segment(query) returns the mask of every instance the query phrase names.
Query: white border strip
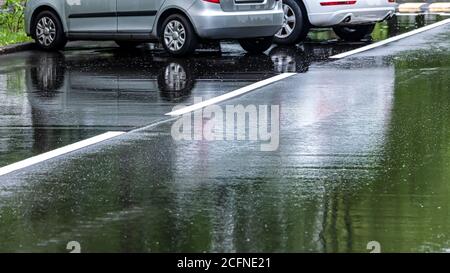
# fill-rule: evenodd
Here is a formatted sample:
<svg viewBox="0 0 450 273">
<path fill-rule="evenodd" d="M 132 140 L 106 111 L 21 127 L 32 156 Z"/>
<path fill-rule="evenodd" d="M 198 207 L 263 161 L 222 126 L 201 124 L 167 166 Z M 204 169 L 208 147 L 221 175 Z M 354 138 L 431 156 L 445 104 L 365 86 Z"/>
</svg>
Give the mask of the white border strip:
<svg viewBox="0 0 450 273">
<path fill-rule="evenodd" d="M 73 144 L 39 155 L 35 156 L 13 164 L 0 168 L 0 177 L 7 174 L 42 162 L 65 154 L 87 147 L 121 135 L 126 132 L 107 132 L 105 133 Z"/>
<path fill-rule="evenodd" d="M 403 34 L 393 37 L 389 38 L 385 40 L 375 43 L 353 50 L 340 54 L 329 57 L 332 59 L 339 59 L 343 58 L 359 53 L 385 45 L 389 43 L 397 41 L 411 36 L 414 35 L 427 31 L 440 26 L 445 25 L 450 23 L 450 19 L 447 19 L 442 21 L 420 28 Z"/>
<path fill-rule="evenodd" d="M 178 110 L 167 113 L 164 115 L 173 116 L 177 116 L 201 109 L 207 106 L 219 103 L 232 98 L 249 92 L 273 83 L 279 81 L 297 74 L 298 73 L 285 73 L 257 82 L 236 90 L 208 100 L 203 101 L 199 103 L 189 106 L 183 108 Z"/>
</svg>

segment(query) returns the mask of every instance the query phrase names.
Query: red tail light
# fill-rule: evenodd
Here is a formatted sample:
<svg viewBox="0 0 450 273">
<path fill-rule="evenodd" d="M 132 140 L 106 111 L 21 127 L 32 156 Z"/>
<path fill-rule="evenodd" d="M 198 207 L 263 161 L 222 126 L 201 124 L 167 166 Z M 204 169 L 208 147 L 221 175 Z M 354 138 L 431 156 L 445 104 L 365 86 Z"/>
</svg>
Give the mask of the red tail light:
<svg viewBox="0 0 450 273">
<path fill-rule="evenodd" d="M 325 2 L 321 2 L 320 5 L 323 6 L 327 6 L 344 5 L 352 5 L 356 4 L 357 1 L 353 0 L 351 1 L 341 1 Z"/>
<path fill-rule="evenodd" d="M 219 4 L 220 2 L 220 0 L 202 0 L 204 1 L 212 3 L 215 3 Z"/>
</svg>

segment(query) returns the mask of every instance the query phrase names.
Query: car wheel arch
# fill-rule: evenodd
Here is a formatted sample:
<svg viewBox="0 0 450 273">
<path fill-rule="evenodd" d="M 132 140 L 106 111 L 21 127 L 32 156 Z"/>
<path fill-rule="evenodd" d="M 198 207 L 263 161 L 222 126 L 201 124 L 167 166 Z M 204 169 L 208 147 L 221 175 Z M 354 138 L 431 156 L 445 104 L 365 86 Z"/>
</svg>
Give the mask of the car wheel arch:
<svg viewBox="0 0 450 273">
<path fill-rule="evenodd" d="M 296 0 L 296 3 L 297 1 L 300 5 L 300 8 L 302 8 L 306 15 L 306 18 L 304 18 L 309 26 L 310 25 L 311 25 L 309 17 L 310 11 L 310 9 L 307 3 L 307 0 Z"/>
<path fill-rule="evenodd" d="M 178 7 L 170 6 L 172 7 L 168 7 L 163 11 L 160 14 L 157 18 L 156 23 L 156 29 L 155 36 L 159 38 L 159 36 L 162 31 L 162 26 L 166 18 L 170 16 L 175 14 L 179 14 L 183 16 L 189 21 L 193 28 L 196 34 L 198 35 L 198 33 L 195 24 L 194 24 L 192 19 L 189 15 L 188 12 Z"/>
<path fill-rule="evenodd" d="M 41 12 L 45 11 L 49 11 L 55 14 L 61 23 L 63 27 L 65 34 L 67 31 L 67 26 L 65 21 L 61 19 L 63 18 L 56 8 L 48 4 L 44 4 L 37 7 L 33 10 L 30 22 L 30 33 L 33 38 L 34 38 L 34 34 L 35 30 L 34 29 L 37 17 Z"/>
</svg>

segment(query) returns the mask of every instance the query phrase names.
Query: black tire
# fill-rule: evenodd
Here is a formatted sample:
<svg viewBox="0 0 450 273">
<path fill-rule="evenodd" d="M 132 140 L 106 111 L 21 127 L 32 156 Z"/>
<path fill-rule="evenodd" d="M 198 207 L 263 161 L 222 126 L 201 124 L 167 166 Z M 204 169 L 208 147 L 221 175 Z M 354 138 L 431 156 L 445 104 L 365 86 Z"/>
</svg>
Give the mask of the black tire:
<svg viewBox="0 0 450 273">
<path fill-rule="evenodd" d="M 300 42 L 305 40 L 308 34 L 310 28 L 309 23 L 307 19 L 307 13 L 306 9 L 303 4 L 300 0 L 283 0 L 283 8 L 285 12 L 285 19 L 283 27 L 274 37 L 274 42 L 281 45 L 292 45 Z M 286 17 L 290 17 L 294 16 L 296 22 L 288 22 Z M 285 27 L 286 24 L 292 28 L 292 32 L 288 33 Z M 286 6 L 290 7 L 286 11 Z"/>
<path fill-rule="evenodd" d="M 174 14 L 165 19 L 162 25 L 160 32 L 160 39 L 163 46 L 166 51 L 172 55 L 180 57 L 188 55 L 194 52 L 197 47 L 198 43 L 198 38 L 192 25 L 184 16 L 178 14 Z M 176 37 L 184 37 L 184 43 L 181 45 L 181 40 L 176 40 L 175 43 L 181 47 L 177 48 L 173 47 L 173 44 L 170 44 L 170 38 L 165 39 L 167 34 L 166 29 L 169 24 L 173 24 L 171 22 L 180 23 L 184 30 L 184 35 L 180 34 L 183 32 L 177 30 L 180 35 Z M 175 39 L 174 37 L 171 38 Z"/>
<path fill-rule="evenodd" d="M 33 30 L 32 35 L 36 43 L 40 49 L 47 50 L 60 50 L 64 48 L 67 43 L 67 38 L 64 32 L 64 29 L 60 20 L 58 16 L 54 12 L 48 11 L 43 11 L 37 15 L 33 23 Z M 42 31 L 44 17 L 47 18 L 48 22 L 47 27 Z M 52 35 L 50 29 L 54 29 L 54 35 Z M 53 37 L 51 42 L 48 37 Z M 47 36 L 47 38 L 44 37 Z"/>
<path fill-rule="evenodd" d="M 120 48 L 127 49 L 132 49 L 137 47 L 142 44 L 141 42 L 129 41 L 115 41 L 115 42 Z"/>
<path fill-rule="evenodd" d="M 364 39 L 364 38 L 368 38 L 373 31 L 375 27 L 375 24 L 370 24 L 368 25 L 344 26 L 342 26 L 334 27 L 333 29 L 336 35 L 343 40 L 348 41 L 360 41 Z"/>
<path fill-rule="evenodd" d="M 273 42 L 273 37 L 263 37 L 261 38 L 257 38 L 245 39 L 239 40 L 241 47 L 249 53 L 253 54 L 257 54 L 262 53 L 268 50 L 271 46 Z"/>
</svg>

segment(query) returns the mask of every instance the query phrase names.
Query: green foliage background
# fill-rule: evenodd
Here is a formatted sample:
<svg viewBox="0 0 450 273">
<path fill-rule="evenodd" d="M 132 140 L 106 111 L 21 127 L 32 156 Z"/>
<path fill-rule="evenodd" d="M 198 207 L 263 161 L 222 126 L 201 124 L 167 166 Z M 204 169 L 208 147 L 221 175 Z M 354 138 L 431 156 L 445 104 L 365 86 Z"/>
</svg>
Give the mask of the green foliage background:
<svg viewBox="0 0 450 273">
<path fill-rule="evenodd" d="M 28 41 L 29 39 L 26 34 L 24 30 L 24 9 L 26 0 L 6 0 L 0 8 L 0 46 L 22 42 Z"/>
</svg>

